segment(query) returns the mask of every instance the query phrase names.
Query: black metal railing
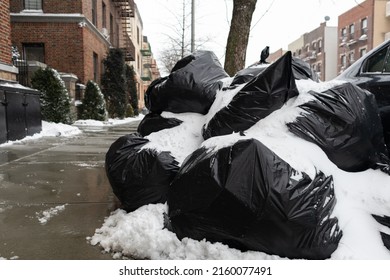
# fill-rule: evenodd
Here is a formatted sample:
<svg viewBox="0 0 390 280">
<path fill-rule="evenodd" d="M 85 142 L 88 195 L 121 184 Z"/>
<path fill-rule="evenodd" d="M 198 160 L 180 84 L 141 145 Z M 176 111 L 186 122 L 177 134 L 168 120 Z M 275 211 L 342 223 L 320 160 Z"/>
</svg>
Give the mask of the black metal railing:
<svg viewBox="0 0 390 280">
<path fill-rule="evenodd" d="M 21 85 L 26 86 L 30 86 L 28 71 L 28 64 L 26 60 L 22 60 L 17 59 L 13 60 L 13 65 L 18 68 L 17 80 Z"/>
</svg>

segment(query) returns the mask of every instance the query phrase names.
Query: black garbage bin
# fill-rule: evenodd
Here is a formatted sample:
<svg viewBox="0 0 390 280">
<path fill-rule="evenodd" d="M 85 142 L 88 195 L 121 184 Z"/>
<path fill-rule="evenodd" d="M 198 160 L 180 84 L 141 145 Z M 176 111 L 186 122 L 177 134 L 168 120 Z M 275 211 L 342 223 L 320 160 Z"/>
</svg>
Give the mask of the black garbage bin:
<svg viewBox="0 0 390 280">
<path fill-rule="evenodd" d="M 39 92 L 35 90 L 16 84 L 0 84 L 0 144 L 9 141 L 19 140 L 27 136 L 30 136 L 41 131 L 42 129 L 41 109 L 40 105 Z"/>
</svg>

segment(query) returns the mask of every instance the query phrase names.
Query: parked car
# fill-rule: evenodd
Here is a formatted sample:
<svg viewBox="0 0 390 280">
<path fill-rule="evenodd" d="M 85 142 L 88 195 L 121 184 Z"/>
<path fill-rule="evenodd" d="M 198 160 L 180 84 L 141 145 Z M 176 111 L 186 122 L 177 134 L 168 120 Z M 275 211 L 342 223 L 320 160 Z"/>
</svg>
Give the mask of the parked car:
<svg viewBox="0 0 390 280">
<path fill-rule="evenodd" d="M 373 93 L 376 99 L 384 130 L 385 141 L 390 153 L 390 41 L 389 39 L 372 50 L 356 61 L 335 79 L 349 81 L 350 82 Z"/>
</svg>

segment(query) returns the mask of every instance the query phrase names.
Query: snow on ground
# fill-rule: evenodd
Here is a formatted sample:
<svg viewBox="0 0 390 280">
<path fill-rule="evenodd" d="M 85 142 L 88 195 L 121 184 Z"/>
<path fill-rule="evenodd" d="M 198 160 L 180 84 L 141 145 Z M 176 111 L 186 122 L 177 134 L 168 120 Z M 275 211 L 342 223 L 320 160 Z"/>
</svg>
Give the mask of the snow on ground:
<svg viewBox="0 0 390 280">
<path fill-rule="evenodd" d="M 150 134 L 147 138 L 151 141 L 147 146 L 159 150 L 169 150 L 182 163 L 186 156 L 202 145 L 209 148 L 220 148 L 245 138 L 255 138 L 259 140 L 292 166 L 292 167 L 313 177 L 317 169 L 328 175 L 333 175 L 337 203 L 333 213 L 339 220 L 339 225 L 343 232 L 343 236 L 336 251 L 332 254 L 331 259 L 390 259 L 390 251 L 385 248 L 381 239 L 380 231 L 390 234 L 389 229 L 382 226 L 373 219 L 371 214 L 384 215 L 390 215 L 390 176 L 378 170 L 369 170 L 362 172 L 351 173 L 340 170 L 331 162 L 319 147 L 297 137 L 288 131 L 286 124 L 296 118 L 301 111 L 297 106 L 311 99 L 310 90 L 323 91 L 336 85 L 336 82 L 318 84 L 311 81 L 297 81 L 297 85 L 300 92 L 299 96 L 291 100 L 283 107 L 262 120 L 245 132 L 246 136 L 235 134 L 211 138 L 203 142 L 200 130 L 204 123 L 223 106 L 228 103 L 232 96 L 221 96 L 227 92 L 219 92 L 209 114 L 205 116 L 191 113 L 185 114 L 175 114 L 164 112 L 163 117 L 175 117 L 184 121 L 180 126 Z M 163 216 L 167 211 L 167 204 L 145 205 L 130 214 L 118 209 L 107 218 L 101 228 L 97 229 L 94 235 L 88 239 L 91 244 L 100 246 L 107 252 L 111 253 L 114 258 L 122 258 L 133 257 L 141 259 L 279 259 L 281 257 L 268 255 L 261 252 L 241 252 L 220 243 L 211 243 L 204 240 L 198 241 L 186 238 L 180 241 L 175 234 L 163 228 Z"/>
<path fill-rule="evenodd" d="M 65 210 L 65 208 L 66 204 L 62 205 L 59 205 L 55 207 L 53 207 L 49 209 L 38 212 L 36 214 L 38 221 L 43 225 L 47 223 L 51 218 L 58 215 L 63 211 Z"/>
<path fill-rule="evenodd" d="M 23 143 L 27 141 L 32 140 L 38 139 L 44 137 L 70 137 L 78 135 L 82 133 L 82 130 L 78 127 L 104 127 L 118 125 L 140 120 L 145 116 L 140 113 L 138 116 L 133 118 L 117 119 L 110 119 L 107 121 L 85 120 L 78 120 L 72 125 L 68 125 L 60 123 L 55 123 L 44 121 L 42 121 L 42 131 L 31 136 L 28 136 L 20 140 L 5 142 L 7 143 L 0 144 L 0 147 L 3 147 L 19 143 Z"/>
</svg>

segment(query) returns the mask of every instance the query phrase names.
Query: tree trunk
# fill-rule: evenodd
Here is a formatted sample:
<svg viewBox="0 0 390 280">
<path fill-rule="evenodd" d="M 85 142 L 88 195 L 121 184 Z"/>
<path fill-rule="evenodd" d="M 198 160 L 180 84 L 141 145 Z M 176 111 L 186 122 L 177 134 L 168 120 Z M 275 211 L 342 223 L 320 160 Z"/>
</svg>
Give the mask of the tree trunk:
<svg viewBox="0 0 390 280">
<path fill-rule="evenodd" d="M 225 70 L 230 76 L 234 76 L 237 72 L 245 67 L 246 53 L 252 18 L 253 13 L 255 9 L 257 0 L 233 0 L 233 8 L 232 19 L 226 47 L 225 60 L 224 66 Z"/>
</svg>

